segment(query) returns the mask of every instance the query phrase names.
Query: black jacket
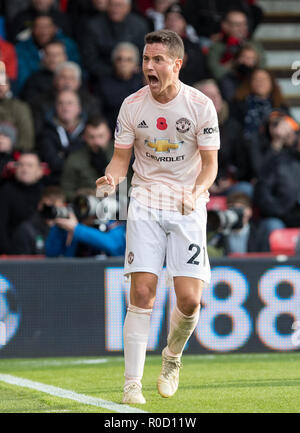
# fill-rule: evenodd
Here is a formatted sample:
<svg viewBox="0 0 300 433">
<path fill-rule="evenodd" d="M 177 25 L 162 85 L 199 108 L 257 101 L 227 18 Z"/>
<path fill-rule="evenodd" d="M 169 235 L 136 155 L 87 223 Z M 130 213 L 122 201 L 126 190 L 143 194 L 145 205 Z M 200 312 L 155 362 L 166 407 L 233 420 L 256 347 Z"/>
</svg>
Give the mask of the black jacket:
<svg viewBox="0 0 300 433">
<path fill-rule="evenodd" d="M 103 111 L 111 129 L 114 130 L 117 117 L 123 100 L 131 94 L 139 90 L 143 85 L 143 81 L 141 73 L 134 74 L 129 80 L 123 80 L 118 77 L 113 73 L 113 74 L 106 76 L 99 80 L 99 83 L 96 90 L 98 96 L 101 100 L 103 104 Z"/>
<path fill-rule="evenodd" d="M 85 67 L 93 77 L 99 77 L 112 72 L 111 55 L 112 51 L 119 42 L 130 42 L 137 46 L 141 53 L 144 45 L 144 37 L 148 30 L 148 22 L 141 17 L 133 13 L 129 13 L 126 17 L 123 22 L 116 23 L 112 22 L 106 14 L 99 14 L 92 18 L 87 20 L 85 29 L 82 33 L 81 44 L 81 50 Z"/>
<path fill-rule="evenodd" d="M 254 203 L 259 209 L 262 217 L 276 217 L 282 219 L 285 224 L 290 227 L 300 227 L 300 154 L 287 149 L 283 149 L 279 154 L 268 154 L 262 165 L 260 175 L 254 191 Z"/>
<path fill-rule="evenodd" d="M 11 243 L 11 249 L 13 254 L 32 255 L 45 255 L 45 241 L 47 237 L 50 228 L 45 221 L 37 211 L 33 216 L 19 225 L 14 232 Z"/>
<path fill-rule="evenodd" d="M 63 127 L 58 125 L 53 118 L 48 120 L 44 129 L 38 140 L 38 150 L 42 160 L 48 163 L 51 173 L 46 182 L 50 184 L 59 184 L 65 160 L 70 153 L 82 147 L 83 145 L 83 141 L 81 137 L 85 126 L 85 116 L 72 133 L 68 133 Z"/>
<path fill-rule="evenodd" d="M 186 0 L 184 10 L 188 22 L 193 25 L 200 36 L 210 37 L 212 34 L 220 32 L 220 25 L 222 18 L 227 11 L 233 9 L 242 10 L 247 15 L 249 22 L 249 29 L 251 34 L 253 32 L 259 22 L 261 22 L 263 15 L 262 9 L 256 5 L 249 5 L 245 0 Z"/>
<path fill-rule="evenodd" d="M 16 43 L 18 34 L 24 30 L 30 28 L 34 19 L 39 13 L 31 5 L 26 9 L 21 11 L 8 23 L 7 27 L 7 31 L 8 37 L 11 42 Z M 52 16 L 54 21 L 58 28 L 62 30 L 64 34 L 71 36 L 71 25 L 69 19 L 67 15 L 52 7 L 49 12 Z"/>
<path fill-rule="evenodd" d="M 43 190 L 43 184 L 41 181 L 31 185 L 26 185 L 16 180 L 12 180 L 7 182 L 1 187 L 0 194 L 1 209 L 0 216 L 0 252 L 6 254 L 13 254 L 11 239 L 17 226 L 27 219 L 31 217 L 36 210 Z"/>
</svg>

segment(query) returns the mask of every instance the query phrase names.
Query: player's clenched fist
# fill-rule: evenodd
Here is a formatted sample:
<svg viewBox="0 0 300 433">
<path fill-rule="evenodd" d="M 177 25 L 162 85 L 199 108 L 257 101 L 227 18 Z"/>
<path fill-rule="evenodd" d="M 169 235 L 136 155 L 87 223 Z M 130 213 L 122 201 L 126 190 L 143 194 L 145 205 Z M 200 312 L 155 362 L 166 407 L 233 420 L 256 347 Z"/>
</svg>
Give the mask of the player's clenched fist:
<svg viewBox="0 0 300 433">
<path fill-rule="evenodd" d="M 97 185 L 96 193 L 96 197 L 101 198 L 106 197 L 109 195 L 114 193 L 116 188 L 115 183 L 113 177 L 109 174 L 106 175 L 101 177 L 96 180 L 96 187 Z"/>
</svg>

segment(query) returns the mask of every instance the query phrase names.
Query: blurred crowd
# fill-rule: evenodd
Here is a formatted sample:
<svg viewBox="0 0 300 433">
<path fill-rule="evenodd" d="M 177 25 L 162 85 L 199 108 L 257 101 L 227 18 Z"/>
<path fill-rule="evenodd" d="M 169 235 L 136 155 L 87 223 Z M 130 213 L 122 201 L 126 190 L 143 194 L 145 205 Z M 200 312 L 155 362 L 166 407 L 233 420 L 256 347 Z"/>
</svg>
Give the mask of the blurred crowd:
<svg viewBox="0 0 300 433">
<path fill-rule="evenodd" d="M 0 59 L 6 65 L 6 84 L 0 86 L 0 255 L 46 255 L 50 257 L 67 256 L 123 255 L 125 250 L 125 223 L 109 216 L 103 221 L 96 218 L 94 201 L 95 179 L 102 176 L 113 152 L 113 132 L 119 109 L 124 98 L 145 85 L 141 71 L 141 57 L 145 34 L 151 31 L 166 28 L 177 32 L 184 41 L 185 55 L 180 77 L 183 82 L 198 89 L 213 100 L 219 119 L 221 141 L 218 176 L 210 191 L 211 197 L 210 209 L 223 211 L 230 222 L 213 226 L 209 236 L 210 256 L 220 256 L 235 253 L 270 252 L 269 236 L 274 229 L 300 226 L 300 127 L 292 117 L 287 103 L 276 80 L 266 67 L 264 49 L 253 37 L 253 33 L 263 20 L 263 12 L 254 0 L 187 0 L 179 2 L 172 0 L 12 0 L 0 2 Z M 238 215 L 238 221 L 225 211 L 232 210 Z"/>
</svg>

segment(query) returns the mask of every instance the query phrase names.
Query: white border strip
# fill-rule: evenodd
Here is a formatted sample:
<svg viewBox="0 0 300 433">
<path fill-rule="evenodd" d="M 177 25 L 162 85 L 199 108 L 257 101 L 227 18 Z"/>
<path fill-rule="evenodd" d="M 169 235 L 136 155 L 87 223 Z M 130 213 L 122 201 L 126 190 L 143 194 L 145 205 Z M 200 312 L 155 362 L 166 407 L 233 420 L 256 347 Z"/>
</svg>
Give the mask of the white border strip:
<svg viewBox="0 0 300 433">
<path fill-rule="evenodd" d="M 83 404 L 95 406 L 99 407 L 120 413 L 143 413 L 147 412 L 137 408 L 119 404 L 109 401 L 98 398 L 93 397 L 57 387 L 29 380 L 6 374 L 0 374 L 0 381 L 13 385 L 36 390 L 42 392 L 58 397 L 73 400 Z"/>
</svg>

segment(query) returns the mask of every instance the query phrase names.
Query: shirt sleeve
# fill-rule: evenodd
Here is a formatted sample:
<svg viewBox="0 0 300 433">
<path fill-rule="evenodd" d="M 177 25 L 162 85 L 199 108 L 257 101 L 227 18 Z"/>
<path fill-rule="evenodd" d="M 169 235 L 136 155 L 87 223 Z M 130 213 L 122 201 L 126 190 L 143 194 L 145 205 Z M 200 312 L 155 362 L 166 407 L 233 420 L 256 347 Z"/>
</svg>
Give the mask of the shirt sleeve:
<svg viewBox="0 0 300 433">
<path fill-rule="evenodd" d="M 209 99 L 206 104 L 202 113 L 199 113 L 199 121 L 197 131 L 197 142 L 199 150 L 216 150 L 220 148 L 220 138 L 217 114 L 213 102 Z"/>
<path fill-rule="evenodd" d="M 114 134 L 115 141 L 114 143 L 114 147 L 123 149 L 127 149 L 132 148 L 135 140 L 135 133 L 134 129 L 130 120 L 130 115 L 126 101 L 124 100 L 120 109 L 120 111 L 117 119 L 116 126 Z"/>
</svg>

